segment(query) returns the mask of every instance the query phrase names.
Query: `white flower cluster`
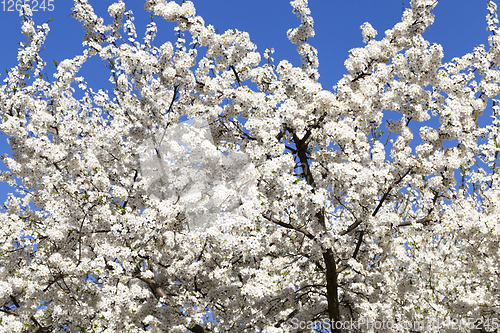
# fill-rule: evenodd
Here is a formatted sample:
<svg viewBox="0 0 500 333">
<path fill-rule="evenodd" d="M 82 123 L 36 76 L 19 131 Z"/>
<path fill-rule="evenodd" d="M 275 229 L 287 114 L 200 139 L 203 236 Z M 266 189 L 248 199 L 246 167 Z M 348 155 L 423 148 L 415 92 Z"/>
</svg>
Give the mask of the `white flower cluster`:
<svg viewBox="0 0 500 333">
<path fill-rule="evenodd" d="M 372 39 L 377 35 L 377 32 L 372 26 L 369 22 L 365 22 L 364 24 L 359 27 L 363 30 L 362 31 L 363 41 L 366 43 Z"/>
<path fill-rule="evenodd" d="M 124 4 L 121 0 L 120 2 L 116 3 L 113 4 L 108 7 L 108 12 L 111 17 L 116 17 L 120 19 L 122 18 L 124 13 L 125 13 L 125 2 Z"/>
<path fill-rule="evenodd" d="M 316 80 L 320 77 L 317 69 L 319 65 L 319 62 L 316 49 L 311 45 L 307 41 L 309 37 L 313 37 L 315 35 L 313 18 L 310 16 L 311 12 L 308 6 L 308 0 L 295 0 L 290 2 L 293 8 L 293 12 L 300 18 L 302 23 L 298 28 L 290 29 L 287 32 L 288 39 L 294 44 L 298 45 L 296 50 L 302 59 L 302 70 L 311 78 Z"/>
</svg>

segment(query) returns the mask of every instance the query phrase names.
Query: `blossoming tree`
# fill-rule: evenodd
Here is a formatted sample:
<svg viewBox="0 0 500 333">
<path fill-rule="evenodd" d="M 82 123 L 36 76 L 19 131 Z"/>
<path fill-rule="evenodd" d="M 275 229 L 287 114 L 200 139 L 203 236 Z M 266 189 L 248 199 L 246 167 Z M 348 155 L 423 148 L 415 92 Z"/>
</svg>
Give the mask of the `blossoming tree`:
<svg viewBox="0 0 500 333">
<path fill-rule="evenodd" d="M 500 40 L 495 3 L 488 1 L 489 48 L 478 46 L 470 53 L 442 64 L 442 46 L 428 43 L 421 34 L 433 23 L 436 0 L 413 0 L 400 21 L 381 38 L 368 22 L 361 27 L 365 47 L 353 49 L 345 63 L 347 72 L 330 92 L 318 83 L 318 56 L 307 39 L 315 34 L 307 0 L 290 2 L 301 24 L 287 33 L 303 60 L 300 69 L 285 60 L 275 63 L 269 49 L 261 55 L 247 33 L 233 29 L 220 34 L 197 15 L 192 1 L 146 0 L 144 9 L 176 25 L 177 42 L 155 46 L 156 25 L 152 21 L 142 43 L 137 40 L 132 18 L 121 1 L 108 7 L 112 22 L 106 25 L 85 0 L 75 0 L 73 15 L 85 27 L 84 54 L 62 61 L 50 81 L 40 54 L 49 29 L 47 23 L 36 29 L 28 6 L 23 6 L 23 32 L 29 42 L 19 49 L 19 65 L 8 72 L 0 93 L 1 130 L 8 135 L 14 155 L 3 159 L 10 171 L 2 173 L 2 180 L 14 184 L 19 177 L 19 195 L 9 197 L 0 216 L 0 332 L 197 332 L 283 332 L 328 329 L 338 333 L 347 321 L 385 321 L 397 324 L 461 318 L 471 325 L 419 328 L 419 332 L 497 330 L 500 308 L 499 225 L 500 203 L 498 158 L 499 106 L 495 97 L 500 91 Z M 100 57 L 109 67 L 113 89 L 94 91 L 77 72 L 90 57 Z M 393 331 L 395 327 L 353 327 L 351 331 Z M 186 118 L 209 126 L 179 127 Z M 416 331 L 414 327 L 398 326 L 399 331 Z M 483 121 L 485 109 L 491 121 Z M 205 320 L 208 310 L 214 320 Z"/>
</svg>

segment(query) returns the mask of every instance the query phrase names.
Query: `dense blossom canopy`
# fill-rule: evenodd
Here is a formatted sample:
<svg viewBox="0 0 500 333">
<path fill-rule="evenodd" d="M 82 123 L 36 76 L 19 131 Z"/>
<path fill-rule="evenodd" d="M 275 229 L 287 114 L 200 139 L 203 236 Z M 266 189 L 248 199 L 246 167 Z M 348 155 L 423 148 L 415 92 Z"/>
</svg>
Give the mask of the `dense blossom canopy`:
<svg viewBox="0 0 500 333">
<path fill-rule="evenodd" d="M 158 28 L 151 22 L 142 41 L 138 40 L 132 18 L 122 1 L 109 6 L 109 24 L 95 14 L 87 0 L 75 0 L 73 15 L 85 28 L 84 53 L 60 62 L 53 76 L 47 75 L 41 55 L 49 25 L 35 26 L 29 6 L 24 5 L 22 31 L 28 40 L 19 50 L 18 65 L 9 71 L 0 90 L 0 130 L 8 135 L 14 155 L 2 158 L 10 171 L 1 174 L 1 180 L 17 186 L 19 194 L 10 195 L 0 216 L 0 332 L 206 332 L 273 332 L 312 331 L 350 321 L 392 321 L 399 328 L 359 327 L 350 331 L 377 332 L 469 332 L 468 325 L 414 328 L 401 326 L 406 322 L 459 319 L 494 332 L 500 312 L 500 225 L 499 140 L 500 38 L 495 3 L 487 1 L 489 46 L 478 45 L 472 52 L 444 64 L 442 46 L 426 41 L 421 34 L 433 23 L 436 0 L 412 0 L 399 22 L 381 38 L 369 23 L 361 25 L 364 47 L 351 50 L 345 65 L 347 72 L 330 91 L 319 84 L 318 54 L 308 40 L 316 31 L 307 0 L 295 0 L 290 3 L 301 24 L 287 33 L 301 58 L 301 68 L 285 60 L 274 62 L 271 48 L 259 54 L 248 33 L 232 29 L 221 33 L 198 16 L 191 1 L 146 0 L 144 9 L 176 26 L 177 43 L 153 44 Z M 109 67 L 112 90 L 93 90 L 77 72 L 90 57 L 100 57 Z"/>
</svg>

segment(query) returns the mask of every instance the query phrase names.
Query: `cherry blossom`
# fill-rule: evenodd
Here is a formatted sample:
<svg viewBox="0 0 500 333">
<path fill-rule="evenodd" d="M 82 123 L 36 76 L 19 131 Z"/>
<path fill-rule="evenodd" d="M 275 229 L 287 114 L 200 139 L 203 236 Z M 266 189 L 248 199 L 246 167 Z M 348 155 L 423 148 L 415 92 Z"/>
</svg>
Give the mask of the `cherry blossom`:
<svg viewBox="0 0 500 333">
<path fill-rule="evenodd" d="M 248 33 L 236 29 L 220 32 L 197 14 L 192 1 L 145 0 L 144 8 L 155 17 L 141 40 L 125 2 L 120 1 L 108 7 L 109 18 L 100 18 L 86 0 L 75 0 L 72 16 L 84 26 L 84 53 L 58 63 L 55 73 L 46 73 L 41 53 L 50 25 L 35 26 L 29 6 L 24 5 L 22 31 L 29 42 L 21 44 L 17 66 L 6 73 L 0 93 L 1 131 L 8 136 L 14 155 L 1 157 L 10 171 L 1 173 L 1 180 L 17 187 L 18 193 L 10 195 L 0 216 L 0 331 L 5 332 L 215 332 L 294 332 L 304 323 L 303 331 L 318 331 L 321 327 L 349 322 L 390 321 L 396 325 L 461 319 L 470 326 L 423 327 L 420 332 L 471 332 L 472 325 L 496 332 L 500 305 L 499 296 L 500 191 L 499 172 L 499 33 L 496 3 L 488 1 L 486 27 L 491 33 L 488 46 L 479 45 L 469 53 L 444 64 L 442 46 L 426 41 L 422 33 L 433 23 L 436 0 L 413 0 L 400 20 L 380 38 L 369 22 L 360 27 L 364 47 L 352 49 L 345 63 L 346 73 L 330 91 L 319 84 L 319 54 L 308 40 L 315 35 L 313 16 L 306 0 L 290 2 L 300 24 L 286 32 L 301 58 L 300 68 L 286 60 L 274 61 L 272 47 L 260 53 Z M 99 58 L 109 67 L 112 90 L 94 90 L 78 72 L 91 57 Z M 154 20 L 167 20 L 175 27 L 176 43 L 154 41 L 158 30 Z M 373 327 L 352 329 L 361 332 L 412 331 L 407 327 L 377 329 Z"/>
</svg>

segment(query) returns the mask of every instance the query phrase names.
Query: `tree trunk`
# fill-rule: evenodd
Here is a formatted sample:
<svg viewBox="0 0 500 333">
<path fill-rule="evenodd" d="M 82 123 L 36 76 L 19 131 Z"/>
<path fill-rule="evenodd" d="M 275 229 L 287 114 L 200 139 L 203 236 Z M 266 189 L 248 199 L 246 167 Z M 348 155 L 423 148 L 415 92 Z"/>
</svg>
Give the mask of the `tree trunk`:
<svg viewBox="0 0 500 333">
<path fill-rule="evenodd" d="M 340 325 L 340 314 L 339 307 L 338 290 L 337 275 L 335 259 L 333 252 L 330 248 L 327 251 L 323 253 L 323 257 L 325 261 L 326 267 L 327 294 L 328 306 L 328 313 L 331 326 L 331 333 L 340 333 L 341 329 L 335 327 L 338 322 Z"/>
</svg>

